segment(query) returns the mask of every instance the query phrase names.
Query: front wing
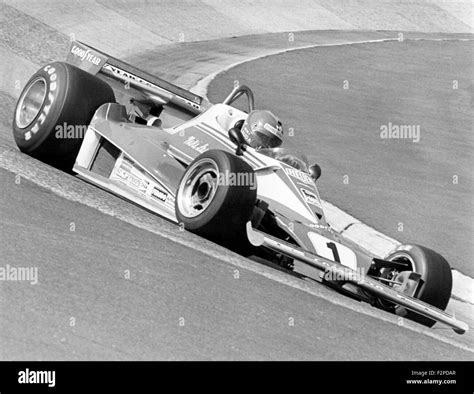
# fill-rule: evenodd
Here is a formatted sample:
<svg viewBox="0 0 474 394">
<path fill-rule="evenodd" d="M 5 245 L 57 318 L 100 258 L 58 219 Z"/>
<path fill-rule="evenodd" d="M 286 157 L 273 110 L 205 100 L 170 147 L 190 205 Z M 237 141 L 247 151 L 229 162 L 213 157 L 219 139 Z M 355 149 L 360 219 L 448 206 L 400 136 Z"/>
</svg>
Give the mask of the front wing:
<svg viewBox="0 0 474 394">
<path fill-rule="evenodd" d="M 290 244 L 260 231 L 253 229 L 251 222 L 247 222 L 247 235 L 251 244 L 257 247 L 263 246 L 283 254 L 317 269 L 321 270 L 327 274 L 331 274 L 335 277 L 344 278 L 344 280 L 372 294 L 406 308 L 424 316 L 444 324 L 452 328 L 457 334 L 463 334 L 468 331 L 468 325 L 437 308 L 408 295 L 400 292 L 376 280 L 349 268 L 317 255 L 306 251 L 296 245 Z"/>
</svg>

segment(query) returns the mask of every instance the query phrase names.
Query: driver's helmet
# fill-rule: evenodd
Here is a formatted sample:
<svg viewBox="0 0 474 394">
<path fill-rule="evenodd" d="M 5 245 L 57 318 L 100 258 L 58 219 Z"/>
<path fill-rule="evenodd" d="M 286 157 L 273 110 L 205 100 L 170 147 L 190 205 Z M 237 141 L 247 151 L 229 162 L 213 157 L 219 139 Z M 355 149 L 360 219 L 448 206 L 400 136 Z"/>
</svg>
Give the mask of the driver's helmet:
<svg viewBox="0 0 474 394">
<path fill-rule="evenodd" d="M 248 145 L 255 149 L 264 148 L 275 148 L 280 146 L 283 141 L 283 131 L 282 124 L 278 118 L 271 112 L 267 110 L 253 110 L 248 116 L 242 125 L 241 132 L 243 137 Z"/>
</svg>

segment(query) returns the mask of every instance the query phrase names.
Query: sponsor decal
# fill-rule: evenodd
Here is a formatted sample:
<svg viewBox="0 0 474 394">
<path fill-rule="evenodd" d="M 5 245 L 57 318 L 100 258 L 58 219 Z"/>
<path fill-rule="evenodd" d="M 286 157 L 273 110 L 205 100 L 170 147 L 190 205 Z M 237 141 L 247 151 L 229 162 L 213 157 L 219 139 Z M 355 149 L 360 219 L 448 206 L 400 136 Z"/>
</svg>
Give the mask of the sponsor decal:
<svg viewBox="0 0 474 394">
<path fill-rule="evenodd" d="M 166 100 L 170 100 L 172 96 L 169 91 L 154 84 L 136 75 L 116 67 L 109 64 L 105 64 L 103 68 L 115 74 L 123 79 L 127 79 L 133 81 L 138 84 L 144 86 L 157 90 L 162 93 L 164 97 L 161 99 Z M 183 103 L 196 109 L 200 109 L 199 101 L 200 101 L 197 95 L 194 102 L 186 99 L 178 95 L 174 95 L 174 98 L 183 102 Z M 162 102 L 166 104 L 166 101 Z"/>
<path fill-rule="evenodd" d="M 123 78 L 126 78 L 131 80 L 139 84 L 156 89 L 163 91 L 163 89 L 133 74 L 120 69 L 109 64 L 107 64 L 103 67 L 106 69 Z"/>
<path fill-rule="evenodd" d="M 184 144 L 190 147 L 200 153 L 203 153 L 208 150 L 208 148 L 209 144 L 202 144 L 201 141 L 193 136 L 189 136 L 184 142 Z"/>
<path fill-rule="evenodd" d="M 134 175 L 122 167 L 119 167 L 116 173 L 117 177 L 124 181 L 127 184 L 132 188 L 142 193 L 146 192 L 148 186 L 148 182 L 145 181 Z"/>
<path fill-rule="evenodd" d="M 320 207 L 321 207 L 321 205 L 317 196 L 313 193 L 305 189 L 301 188 L 300 189 L 305 201 L 310 204 Z"/>
<path fill-rule="evenodd" d="M 264 128 L 265 129 L 271 133 L 279 138 L 281 138 L 280 137 L 282 133 L 282 128 L 279 124 L 276 129 L 268 123 L 265 123 Z"/>
<path fill-rule="evenodd" d="M 313 223 L 309 223 L 307 224 L 310 228 L 315 229 L 325 231 L 332 233 L 335 231 L 327 224 Z"/>
<path fill-rule="evenodd" d="M 241 130 L 241 133 L 246 142 L 250 145 L 252 141 L 250 137 L 250 134 L 247 126 L 245 125 L 244 125 Z"/>
<path fill-rule="evenodd" d="M 165 192 L 156 188 L 154 188 L 152 192 L 152 196 L 155 197 L 162 202 L 166 202 L 166 201 L 168 198 L 168 194 Z"/>
<path fill-rule="evenodd" d="M 82 61 L 86 61 L 91 63 L 94 65 L 99 66 L 102 60 L 103 59 L 98 56 L 97 56 L 89 49 L 85 49 L 79 46 L 75 45 L 73 45 L 71 49 L 71 53 Z"/>
<path fill-rule="evenodd" d="M 285 172 L 290 176 L 297 179 L 302 182 L 309 185 L 313 185 L 315 183 L 314 182 L 310 175 L 294 168 L 285 168 Z"/>
<path fill-rule="evenodd" d="M 111 179 L 116 179 L 122 182 L 127 186 L 157 203 L 170 207 L 174 207 L 174 196 L 164 189 L 151 179 L 149 179 L 147 174 L 141 170 L 135 167 L 133 163 L 126 158 L 123 158 L 121 163 L 116 168 L 111 176 Z"/>
</svg>

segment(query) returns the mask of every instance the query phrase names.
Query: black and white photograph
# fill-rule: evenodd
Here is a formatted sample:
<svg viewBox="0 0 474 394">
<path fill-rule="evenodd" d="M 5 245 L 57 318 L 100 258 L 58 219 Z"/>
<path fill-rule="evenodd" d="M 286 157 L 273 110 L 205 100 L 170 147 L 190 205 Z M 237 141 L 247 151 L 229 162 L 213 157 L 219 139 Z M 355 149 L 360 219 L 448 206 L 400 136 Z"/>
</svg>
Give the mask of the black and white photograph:
<svg viewBox="0 0 474 394">
<path fill-rule="evenodd" d="M 347 372 L 355 380 L 346 386 L 362 390 L 372 369 L 373 381 L 406 392 L 473 392 L 474 321 L 474 0 L 0 0 L 0 392 L 70 392 L 75 386 L 69 378 L 80 368 L 127 380 L 127 370 L 138 380 L 170 366 L 209 369 L 249 368 L 282 377 L 318 370 L 337 380 Z"/>
</svg>

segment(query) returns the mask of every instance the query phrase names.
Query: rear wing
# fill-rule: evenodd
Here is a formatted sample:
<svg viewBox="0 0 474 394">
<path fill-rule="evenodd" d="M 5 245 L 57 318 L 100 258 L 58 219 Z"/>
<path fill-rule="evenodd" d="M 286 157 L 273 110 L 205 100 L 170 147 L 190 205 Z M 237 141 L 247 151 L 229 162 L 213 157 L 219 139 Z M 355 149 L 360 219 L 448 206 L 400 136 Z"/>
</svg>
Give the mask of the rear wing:
<svg viewBox="0 0 474 394">
<path fill-rule="evenodd" d="M 169 106 L 192 115 L 198 115 L 207 108 L 206 101 L 201 97 L 189 91 L 177 86 L 115 58 L 79 41 L 72 41 L 66 61 L 66 62 L 84 70 L 104 80 L 108 83 L 117 91 L 137 101 L 151 104 L 157 106 Z"/>
</svg>

